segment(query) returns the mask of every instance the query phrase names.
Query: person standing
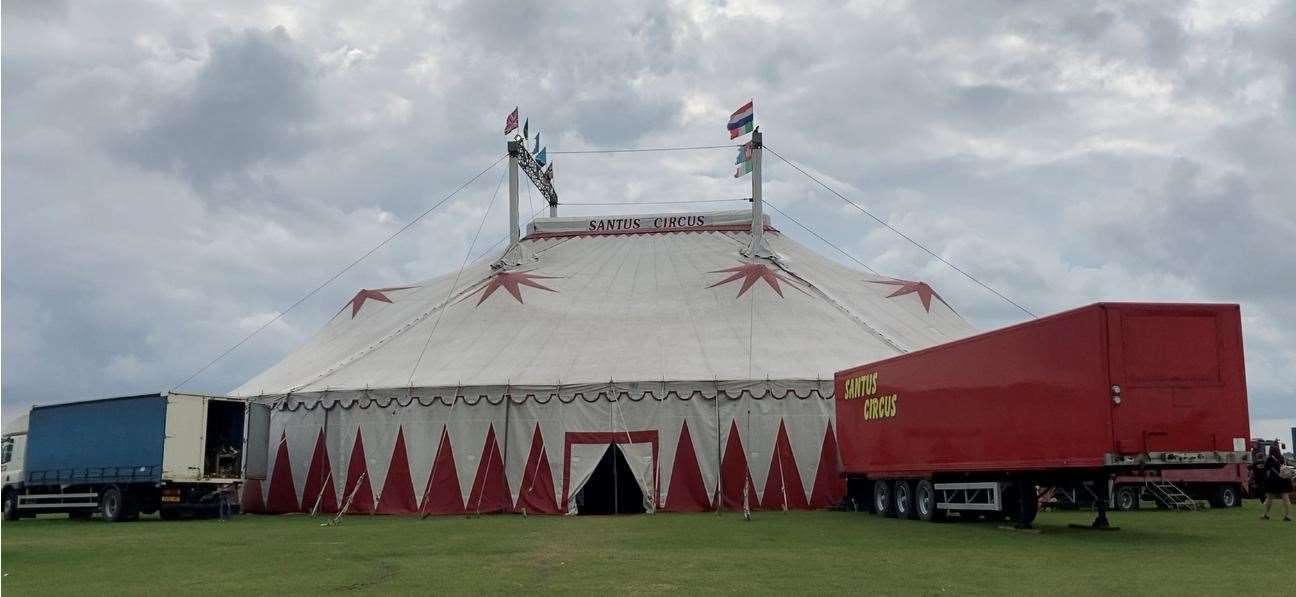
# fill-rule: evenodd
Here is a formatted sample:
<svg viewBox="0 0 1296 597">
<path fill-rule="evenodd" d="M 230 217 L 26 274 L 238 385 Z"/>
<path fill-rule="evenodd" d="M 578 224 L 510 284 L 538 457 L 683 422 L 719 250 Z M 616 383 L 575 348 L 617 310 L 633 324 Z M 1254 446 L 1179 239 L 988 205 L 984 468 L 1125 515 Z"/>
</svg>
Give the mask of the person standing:
<svg viewBox="0 0 1296 597">
<path fill-rule="evenodd" d="M 1283 500 L 1283 521 L 1291 522 L 1291 504 L 1292 480 L 1283 478 L 1281 473 L 1286 461 L 1277 443 L 1270 446 L 1264 465 L 1263 489 L 1266 495 L 1264 503 L 1264 509 L 1261 519 L 1269 520 L 1269 514 L 1275 500 Z"/>
</svg>

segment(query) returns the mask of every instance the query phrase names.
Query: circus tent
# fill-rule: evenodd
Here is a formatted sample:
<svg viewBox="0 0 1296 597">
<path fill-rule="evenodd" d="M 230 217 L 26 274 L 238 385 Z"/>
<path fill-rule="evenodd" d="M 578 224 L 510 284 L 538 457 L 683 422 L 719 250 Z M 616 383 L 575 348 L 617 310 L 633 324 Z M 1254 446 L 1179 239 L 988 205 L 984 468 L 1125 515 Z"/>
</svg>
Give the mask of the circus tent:
<svg viewBox="0 0 1296 597">
<path fill-rule="evenodd" d="M 724 508 L 782 509 L 828 507 L 841 498 L 831 397 L 833 371 L 966 336 L 974 331 L 928 284 L 863 273 L 818 255 L 764 222 L 760 234 L 773 256 L 747 257 L 755 232 L 752 211 L 536 219 L 511 251 L 520 258 L 508 264 L 494 256 L 435 279 L 358 291 L 310 342 L 233 392 L 271 406 L 268 464 L 263 480 L 249 474 L 243 504 L 248 511 L 283 512 L 318 510 L 402 514 L 519 511 L 549 513 L 593 511 L 609 467 L 635 503 L 617 504 L 616 511 L 697 511 Z"/>
</svg>

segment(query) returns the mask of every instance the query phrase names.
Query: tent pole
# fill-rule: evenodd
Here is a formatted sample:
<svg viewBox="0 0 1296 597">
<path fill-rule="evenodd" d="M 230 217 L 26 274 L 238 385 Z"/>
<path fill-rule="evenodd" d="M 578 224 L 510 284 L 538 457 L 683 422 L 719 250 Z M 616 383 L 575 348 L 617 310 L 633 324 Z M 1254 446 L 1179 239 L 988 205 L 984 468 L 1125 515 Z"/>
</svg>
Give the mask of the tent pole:
<svg viewBox="0 0 1296 597">
<path fill-rule="evenodd" d="M 520 223 L 519 208 L 519 155 L 522 150 L 521 141 L 516 140 L 508 142 L 509 172 L 510 229 L 510 248 L 517 245 L 520 239 L 519 230 Z"/>
<path fill-rule="evenodd" d="M 501 481 L 507 498 L 512 502 L 512 497 L 508 489 L 507 478 L 509 435 L 511 392 L 505 396 L 504 439 L 502 449 L 502 463 L 504 467 L 505 473 Z"/>
<path fill-rule="evenodd" d="M 764 237 L 762 185 L 762 165 L 763 143 L 762 132 L 758 128 L 752 132 L 751 144 L 752 148 L 752 170 L 751 174 L 752 190 L 752 222 L 750 232 L 750 243 L 746 251 L 747 257 L 760 258 L 772 258 L 773 254 Z"/>
<path fill-rule="evenodd" d="M 722 513 L 723 489 L 723 461 L 722 432 L 720 418 L 720 394 L 717 390 L 715 397 L 715 416 L 717 435 L 717 471 L 718 475 L 717 480 L 715 496 L 716 504 L 716 514 Z"/>
</svg>

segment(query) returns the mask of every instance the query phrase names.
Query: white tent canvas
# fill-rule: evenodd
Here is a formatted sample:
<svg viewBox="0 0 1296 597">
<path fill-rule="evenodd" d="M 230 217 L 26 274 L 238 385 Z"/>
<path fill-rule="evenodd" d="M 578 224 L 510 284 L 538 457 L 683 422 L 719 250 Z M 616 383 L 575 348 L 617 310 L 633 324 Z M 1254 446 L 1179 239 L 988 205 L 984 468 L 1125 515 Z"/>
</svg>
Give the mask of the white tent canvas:
<svg viewBox="0 0 1296 597">
<path fill-rule="evenodd" d="M 490 258 L 469 266 L 459 275 L 358 292 L 311 342 L 234 391 L 274 403 L 274 438 L 286 437 L 285 450 L 272 454 L 269 480 L 249 485 L 248 508 L 278 511 L 309 509 L 326 485 L 344 501 L 351 453 L 362 442 L 374 499 L 353 510 L 397 513 L 462 510 L 566 512 L 574 487 L 579 488 L 587 451 L 614 444 L 649 468 L 634 473 L 655 508 L 670 511 L 714 508 L 719 497 L 729 504 L 747 483 L 754 507 L 769 496 L 779 507 L 821 507 L 840 497 L 832 423 L 832 375 L 839 369 L 966 336 L 974 331 L 928 284 L 861 273 L 816 254 L 767 226 L 764 235 L 777 257 L 751 260 L 741 254 L 750 237 L 750 211 L 691 214 L 538 219 L 520 243 L 533 258 L 516 268 L 494 269 Z"/>
</svg>

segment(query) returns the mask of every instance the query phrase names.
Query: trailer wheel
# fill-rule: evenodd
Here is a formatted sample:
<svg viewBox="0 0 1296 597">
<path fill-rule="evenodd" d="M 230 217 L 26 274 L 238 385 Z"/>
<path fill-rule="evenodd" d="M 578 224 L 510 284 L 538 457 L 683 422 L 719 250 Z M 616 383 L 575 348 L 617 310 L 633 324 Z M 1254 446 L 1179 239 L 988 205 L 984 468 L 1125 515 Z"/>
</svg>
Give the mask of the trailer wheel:
<svg viewBox="0 0 1296 597">
<path fill-rule="evenodd" d="M 116 487 L 109 487 L 101 494 L 100 501 L 100 512 L 103 518 L 107 522 L 120 522 L 128 519 L 126 503 L 125 497 L 122 491 Z"/>
<path fill-rule="evenodd" d="M 1017 509 L 1014 517 L 1019 528 L 1029 528 L 1035 520 L 1039 511 L 1036 487 L 1033 483 L 1021 482 L 1016 486 L 1017 500 Z"/>
<path fill-rule="evenodd" d="M 1121 486 L 1116 490 L 1115 501 L 1116 509 L 1120 511 L 1133 511 L 1139 509 L 1139 491 L 1133 487 L 1127 486 Z"/>
<path fill-rule="evenodd" d="M 928 480 L 921 480 L 917 482 L 914 500 L 914 507 L 919 519 L 930 522 L 936 522 L 944 519 L 945 511 L 937 508 L 937 498 L 935 493 L 933 484 Z"/>
<path fill-rule="evenodd" d="M 891 483 L 884 480 L 879 480 L 874 482 L 873 498 L 874 512 L 882 516 L 891 517 L 895 517 Z"/>
<path fill-rule="evenodd" d="M 19 519 L 17 504 L 17 492 L 12 490 L 5 490 L 3 494 L 3 519 L 9 521 L 14 521 Z"/>
<path fill-rule="evenodd" d="M 914 496 L 911 482 L 906 480 L 897 480 L 894 484 L 894 488 L 895 514 L 897 518 L 904 519 L 911 519 L 915 518 L 914 505 Z"/>
<path fill-rule="evenodd" d="M 1237 486 L 1233 485 L 1222 485 L 1216 488 L 1215 494 L 1210 500 L 1210 505 L 1214 508 L 1229 508 L 1239 506 L 1241 502 L 1240 494 Z"/>
</svg>

